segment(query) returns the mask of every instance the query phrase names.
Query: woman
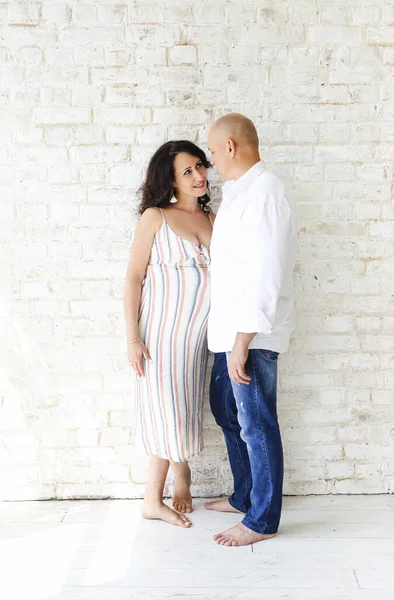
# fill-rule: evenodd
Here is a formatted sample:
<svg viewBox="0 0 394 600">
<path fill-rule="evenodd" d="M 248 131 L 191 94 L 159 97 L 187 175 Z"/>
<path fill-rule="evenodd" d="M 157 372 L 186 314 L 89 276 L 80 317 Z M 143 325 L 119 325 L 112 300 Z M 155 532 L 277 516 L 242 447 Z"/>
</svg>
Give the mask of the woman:
<svg viewBox="0 0 394 600">
<path fill-rule="evenodd" d="M 141 217 L 133 240 L 126 279 L 124 303 L 127 334 L 128 359 L 136 375 L 135 443 L 149 453 L 149 472 L 142 516 L 148 519 L 160 519 L 181 527 L 189 527 L 191 523 L 184 513 L 192 512 L 192 500 L 190 492 L 191 476 L 187 459 L 202 449 L 202 403 L 207 357 L 206 332 L 210 298 L 208 266 L 213 214 L 207 205 L 208 197 L 207 169 L 210 165 L 203 151 L 190 141 L 170 141 L 159 148 L 150 161 L 145 182 L 142 187 Z M 170 464 L 175 474 L 173 510 L 163 503 L 163 491 Z"/>
</svg>

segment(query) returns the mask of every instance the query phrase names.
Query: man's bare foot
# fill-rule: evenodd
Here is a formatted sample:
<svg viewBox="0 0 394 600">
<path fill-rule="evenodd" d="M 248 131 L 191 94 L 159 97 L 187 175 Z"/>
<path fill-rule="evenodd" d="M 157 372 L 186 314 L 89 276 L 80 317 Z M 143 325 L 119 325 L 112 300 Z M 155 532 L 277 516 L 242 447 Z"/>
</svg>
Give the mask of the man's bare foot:
<svg viewBox="0 0 394 600">
<path fill-rule="evenodd" d="M 214 501 L 209 501 L 204 503 L 204 508 L 208 510 L 211 510 L 219 512 L 229 512 L 243 514 L 242 512 L 232 507 L 227 498 L 226 498 Z"/>
<path fill-rule="evenodd" d="M 185 528 L 189 528 L 192 524 L 188 518 L 183 515 L 181 515 L 176 512 L 163 503 L 153 504 L 144 503 L 141 509 L 141 514 L 144 519 L 156 519 L 165 521 L 173 525 Z"/>
<path fill-rule="evenodd" d="M 175 474 L 175 482 L 172 501 L 172 505 L 175 510 L 180 513 L 191 513 L 193 509 L 192 506 L 192 497 L 190 492 L 191 480 L 191 472 L 186 462 L 185 465 L 182 464 L 182 468 L 178 468 Z"/>
<path fill-rule="evenodd" d="M 216 543 L 223 546 L 246 546 L 261 541 L 275 537 L 278 534 L 260 534 L 251 530 L 241 523 L 240 523 L 222 533 L 217 534 L 213 538 Z"/>
</svg>

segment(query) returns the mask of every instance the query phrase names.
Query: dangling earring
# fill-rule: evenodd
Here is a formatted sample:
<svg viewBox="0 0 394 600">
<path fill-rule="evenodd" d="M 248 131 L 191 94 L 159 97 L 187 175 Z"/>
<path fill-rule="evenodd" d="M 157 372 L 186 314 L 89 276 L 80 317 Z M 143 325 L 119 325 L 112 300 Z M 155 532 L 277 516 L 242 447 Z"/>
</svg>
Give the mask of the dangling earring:
<svg viewBox="0 0 394 600">
<path fill-rule="evenodd" d="M 173 190 L 173 194 L 171 200 L 170 198 L 170 203 L 174 204 L 175 202 L 176 204 L 177 200 L 175 196 L 175 187 Z"/>
</svg>

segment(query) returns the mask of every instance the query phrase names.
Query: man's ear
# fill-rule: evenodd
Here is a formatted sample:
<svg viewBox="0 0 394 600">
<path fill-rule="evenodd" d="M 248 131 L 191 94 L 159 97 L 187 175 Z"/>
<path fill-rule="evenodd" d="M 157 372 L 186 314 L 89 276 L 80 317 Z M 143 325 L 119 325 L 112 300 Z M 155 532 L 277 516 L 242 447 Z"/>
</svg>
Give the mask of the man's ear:
<svg viewBox="0 0 394 600">
<path fill-rule="evenodd" d="M 227 149 L 229 156 L 234 157 L 235 153 L 235 144 L 233 140 L 229 139 L 227 141 Z"/>
</svg>

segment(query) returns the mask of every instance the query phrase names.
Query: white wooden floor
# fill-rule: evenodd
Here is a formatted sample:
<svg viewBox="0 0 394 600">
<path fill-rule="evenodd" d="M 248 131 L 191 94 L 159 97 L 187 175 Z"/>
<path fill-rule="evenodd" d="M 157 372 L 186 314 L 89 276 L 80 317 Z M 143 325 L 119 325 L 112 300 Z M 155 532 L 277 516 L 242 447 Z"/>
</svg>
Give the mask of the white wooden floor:
<svg viewBox="0 0 394 600">
<path fill-rule="evenodd" d="M 192 516 L 194 526 L 189 530 L 182 530 L 163 523 L 142 521 L 139 517 L 139 501 L 71 501 L 0 503 L 0 599 L 5 600 L 181 600 L 191 599 L 286 600 L 394 600 L 394 496 L 315 496 L 285 498 L 281 530 L 277 538 L 245 548 L 228 548 L 215 545 L 211 535 L 239 521 L 238 515 L 209 513 L 202 508 L 202 500 L 195 500 L 196 509 Z"/>
</svg>

